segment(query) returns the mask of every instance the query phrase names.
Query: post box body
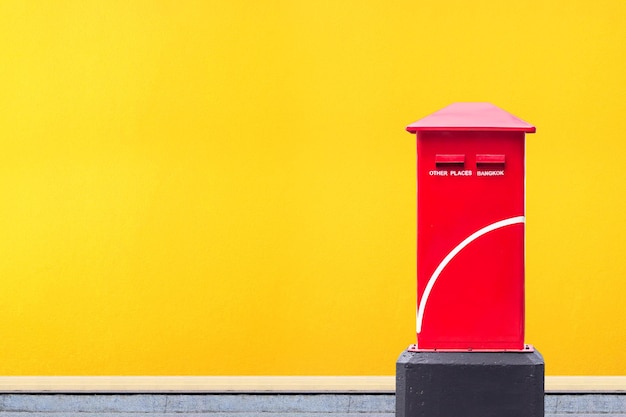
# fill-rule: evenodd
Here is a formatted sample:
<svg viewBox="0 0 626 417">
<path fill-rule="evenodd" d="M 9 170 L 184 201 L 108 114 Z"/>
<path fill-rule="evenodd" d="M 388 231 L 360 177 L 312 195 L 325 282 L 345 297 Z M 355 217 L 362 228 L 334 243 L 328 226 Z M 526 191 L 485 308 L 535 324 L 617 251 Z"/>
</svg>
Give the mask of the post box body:
<svg viewBox="0 0 626 417">
<path fill-rule="evenodd" d="M 417 316 L 418 350 L 524 350 L 524 290 L 525 154 L 525 133 L 534 132 L 534 127 L 488 103 L 456 103 L 406 128 L 417 135 L 418 240 L 417 245 L 418 272 L 417 295 L 418 303 Z"/>
</svg>

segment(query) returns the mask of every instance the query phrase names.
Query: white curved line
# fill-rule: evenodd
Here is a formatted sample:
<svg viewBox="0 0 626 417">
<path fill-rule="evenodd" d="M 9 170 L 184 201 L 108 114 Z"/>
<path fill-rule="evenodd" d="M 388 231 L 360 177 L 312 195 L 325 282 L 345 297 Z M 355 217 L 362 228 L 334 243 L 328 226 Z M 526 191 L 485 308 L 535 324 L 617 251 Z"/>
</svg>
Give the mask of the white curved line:
<svg viewBox="0 0 626 417">
<path fill-rule="evenodd" d="M 419 304 L 417 312 L 417 333 L 421 332 L 424 313 L 427 301 L 434 285 L 437 279 L 443 270 L 447 265 L 459 252 L 473 241 L 482 236 L 496 229 L 515 224 L 525 222 L 525 216 L 518 216 L 515 217 L 499 221 L 482 228 L 469 236 L 459 244 L 443 259 L 429 279 Z"/>
</svg>

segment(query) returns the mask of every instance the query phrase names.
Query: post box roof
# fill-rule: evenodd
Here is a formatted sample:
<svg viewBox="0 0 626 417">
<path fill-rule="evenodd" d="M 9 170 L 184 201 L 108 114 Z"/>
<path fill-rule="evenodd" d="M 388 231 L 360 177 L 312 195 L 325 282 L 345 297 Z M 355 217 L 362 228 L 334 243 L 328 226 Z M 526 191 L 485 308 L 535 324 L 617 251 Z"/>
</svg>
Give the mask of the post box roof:
<svg viewBox="0 0 626 417">
<path fill-rule="evenodd" d="M 534 133 L 536 130 L 534 126 L 526 122 L 490 103 L 478 102 L 461 102 L 452 104 L 407 126 L 406 130 L 411 133 L 416 133 L 419 131 L 515 131 L 529 133 Z"/>
</svg>

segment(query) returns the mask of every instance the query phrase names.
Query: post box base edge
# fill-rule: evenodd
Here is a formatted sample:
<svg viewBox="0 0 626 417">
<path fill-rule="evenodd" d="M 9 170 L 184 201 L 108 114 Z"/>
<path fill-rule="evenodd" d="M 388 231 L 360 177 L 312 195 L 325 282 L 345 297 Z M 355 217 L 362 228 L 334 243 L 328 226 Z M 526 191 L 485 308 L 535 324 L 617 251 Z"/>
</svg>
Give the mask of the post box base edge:
<svg viewBox="0 0 626 417">
<path fill-rule="evenodd" d="M 545 366 L 543 358 L 537 350 L 525 353 L 515 352 L 412 352 L 407 349 L 400 356 L 396 364 L 396 417 L 544 417 L 544 373 Z"/>
</svg>

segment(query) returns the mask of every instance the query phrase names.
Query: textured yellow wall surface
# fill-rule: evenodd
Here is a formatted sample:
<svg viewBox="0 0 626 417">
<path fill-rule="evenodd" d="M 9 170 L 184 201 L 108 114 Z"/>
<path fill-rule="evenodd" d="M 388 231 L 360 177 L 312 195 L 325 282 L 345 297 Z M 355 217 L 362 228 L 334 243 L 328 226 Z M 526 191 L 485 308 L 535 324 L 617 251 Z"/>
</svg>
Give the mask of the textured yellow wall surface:
<svg viewBox="0 0 626 417">
<path fill-rule="evenodd" d="M 626 4 L 623 0 L 543 1 L 181 1 L 3 1 L 0 5 L 0 375 L 393 375 L 398 354 L 415 340 L 415 137 L 403 131 L 406 125 L 455 101 L 489 101 L 537 126 L 527 145 L 527 339 L 545 355 L 548 375 L 626 375 L 626 255 L 626 150 L 624 114 L 626 107 Z"/>
</svg>

